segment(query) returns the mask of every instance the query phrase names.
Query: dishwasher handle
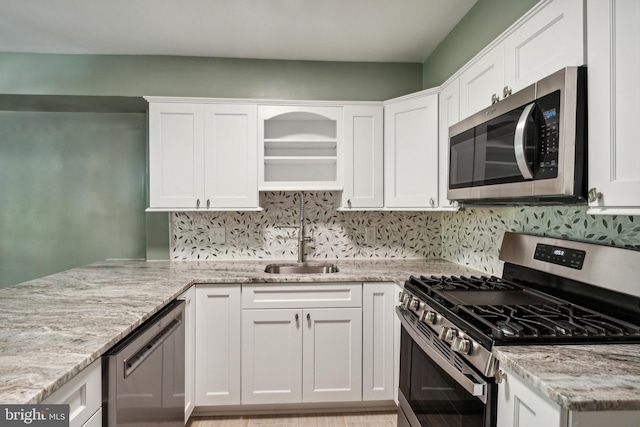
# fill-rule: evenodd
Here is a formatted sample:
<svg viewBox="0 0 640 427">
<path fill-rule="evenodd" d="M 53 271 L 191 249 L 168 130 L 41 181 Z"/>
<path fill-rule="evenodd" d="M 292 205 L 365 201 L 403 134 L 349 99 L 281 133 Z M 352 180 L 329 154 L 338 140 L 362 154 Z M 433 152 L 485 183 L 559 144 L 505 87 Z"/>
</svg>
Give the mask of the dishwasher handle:
<svg viewBox="0 0 640 427">
<path fill-rule="evenodd" d="M 182 320 L 179 318 L 175 318 L 164 328 L 157 334 L 144 344 L 141 347 L 141 348 L 128 358 L 124 360 L 124 378 L 126 378 L 134 372 L 157 348 L 161 347 L 163 342 L 182 324 Z"/>
</svg>

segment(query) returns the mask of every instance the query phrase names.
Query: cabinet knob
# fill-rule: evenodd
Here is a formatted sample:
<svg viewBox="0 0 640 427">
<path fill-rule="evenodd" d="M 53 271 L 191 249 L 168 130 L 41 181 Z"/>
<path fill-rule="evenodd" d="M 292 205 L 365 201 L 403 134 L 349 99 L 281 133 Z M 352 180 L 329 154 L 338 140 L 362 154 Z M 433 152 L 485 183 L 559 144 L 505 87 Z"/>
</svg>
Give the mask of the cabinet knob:
<svg viewBox="0 0 640 427">
<path fill-rule="evenodd" d="M 492 94 L 491 101 L 492 105 L 496 103 L 500 100 L 500 98 L 497 94 L 493 93 L 495 94 Z"/>
<path fill-rule="evenodd" d="M 298 322 L 299 320 L 299 315 L 297 312 L 295 315 L 295 321 Z"/>
<path fill-rule="evenodd" d="M 210 199 L 207 199 L 206 203 L 206 207 L 209 208 L 210 208 Z"/>
<path fill-rule="evenodd" d="M 512 89 L 511 89 L 507 86 L 506 85 L 503 89 L 503 98 L 505 98 L 511 95 L 512 93 Z"/>
<path fill-rule="evenodd" d="M 199 208 L 200 206 L 200 199 L 197 199 L 196 203 L 196 207 Z"/>
<path fill-rule="evenodd" d="M 429 201 L 430 206 L 434 206 L 435 204 L 435 200 L 432 198 L 430 198 Z"/>
<path fill-rule="evenodd" d="M 311 313 L 307 313 L 307 316 L 306 317 L 308 321 L 311 321 L 310 314 Z"/>
<path fill-rule="evenodd" d="M 602 198 L 602 193 L 597 191 L 596 187 L 589 189 L 588 194 L 588 202 L 592 203 Z"/>
<path fill-rule="evenodd" d="M 352 203 L 350 198 L 349 200 L 348 198 L 347 203 L 348 208 L 352 208 Z"/>
</svg>

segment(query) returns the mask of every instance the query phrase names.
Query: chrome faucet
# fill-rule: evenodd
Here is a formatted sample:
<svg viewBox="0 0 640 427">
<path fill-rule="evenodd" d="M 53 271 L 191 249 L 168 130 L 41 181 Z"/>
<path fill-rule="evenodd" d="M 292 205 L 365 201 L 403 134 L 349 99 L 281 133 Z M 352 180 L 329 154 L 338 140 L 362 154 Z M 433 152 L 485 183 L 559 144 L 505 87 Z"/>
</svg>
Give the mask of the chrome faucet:
<svg viewBox="0 0 640 427">
<path fill-rule="evenodd" d="M 277 226 L 277 228 L 298 228 L 297 242 L 298 240 L 298 263 L 305 263 L 305 258 L 304 243 L 312 241 L 312 238 L 305 236 L 304 206 L 304 192 L 300 191 L 299 194 L 300 203 L 299 222 L 297 226 Z"/>
</svg>

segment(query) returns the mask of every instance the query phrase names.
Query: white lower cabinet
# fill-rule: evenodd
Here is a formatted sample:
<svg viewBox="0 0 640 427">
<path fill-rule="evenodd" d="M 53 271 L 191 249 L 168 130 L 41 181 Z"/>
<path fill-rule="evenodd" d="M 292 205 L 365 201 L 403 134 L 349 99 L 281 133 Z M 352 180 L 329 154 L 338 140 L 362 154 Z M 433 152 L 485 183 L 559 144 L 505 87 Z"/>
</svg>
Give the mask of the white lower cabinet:
<svg viewBox="0 0 640 427">
<path fill-rule="evenodd" d="M 319 402 L 358 401 L 362 399 L 362 310 L 358 308 L 339 308 L 335 309 L 303 309 L 303 328 L 302 369 L 303 402 Z"/>
<path fill-rule="evenodd" d="M 242 404 L 260 404 L 318 402 L 356 401 L 362 400 L 362 312 L 361 285 L 345 284 L 317 284 L 295 285 L 264 285 L 250 286 L 243 294 L 242 327 Z M 268 296 L 278 295 L 274 299 Z"/>
<path fill-rule="evenodd" d="M 240 315 L 241 284 L 219 285 L 199 285 L 196 288 L 195 381 L 195 406 L 235 405 L 240 404 Z"/>
<path fill-rule="evenodd" d="M 44 404 L 69 404 L 69 427 L 85 427 L 89 426 L 93 427 L 102 425 L 101 408 L 102 402 L 101 359 L 97 359 L 48 397 L 41 402 Z"/>
<path fill-rule="evenodd" d="M 508 368 L 503 367 L 499 369 L 507 376 L 498 386 L 497 419 L 497 427 L 600 427 L 604 426 L 611 427 L 623 427 L 636 426 L 640 417 L 640 411 L 636 410 L 620 411 L 613 410 L 597 411 L 571 411 L 562 407 L 540 392 L 534 389 L 521 377 Z"/>
<path fill-rule="evenodd" d="M 500 370 L 506 374 L 506 378 L 498 385 L 497 422 L 497 427 L 538 427 L 543 426 L 548 427 L 563 426 L 563 412 L 560 406 L 526 384 L 521 378 L 508 368 L 501 367 Z"/>
<path fill-rule="evenodd" d="M 185 364 L 184 394 L 185 424 L 186 424 L 193 411 L 195 404 L 195 354 L 196 310 L 196 288 L 193 286 L 177 298 L 185 301 L 185 314 L 184 318 L 185 326 L 185 352 L 184 350 Z"/>
<path fill-rule="evenodd" d="M 394 396 L 394 341 L 395 301 L 394 296 L 395 294 L 395 283 L 363 283 L 363 302 L 362 306 L 363 330 L 362 336 L 363 350 L 362 355 L 363 389 L 362 400 L 367 401 L 392 400 Z"/>
</svg>

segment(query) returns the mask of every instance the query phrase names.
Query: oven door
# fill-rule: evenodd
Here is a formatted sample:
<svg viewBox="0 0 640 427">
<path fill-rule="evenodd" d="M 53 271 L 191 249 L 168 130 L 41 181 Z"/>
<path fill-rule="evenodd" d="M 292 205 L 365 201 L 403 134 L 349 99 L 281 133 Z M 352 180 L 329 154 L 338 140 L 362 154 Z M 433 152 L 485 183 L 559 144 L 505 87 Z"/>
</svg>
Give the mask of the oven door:
<svg viewBox="0 0 640 427">
<path fill-rule="evenodd" d="M 401 309 L 396 309 L 402 324 L 401 339 L 398 426 L 411 427 L 496 427 L 496 406 L 497 386 L 493 380 L 485 378 L 466 365 L 461 365 L 462 359 L 452 353 L 447 345 L 434 345 L 434 340 L 439 340 L 430 329 L 418 330 L 415 315 Z"/>
</svg>

